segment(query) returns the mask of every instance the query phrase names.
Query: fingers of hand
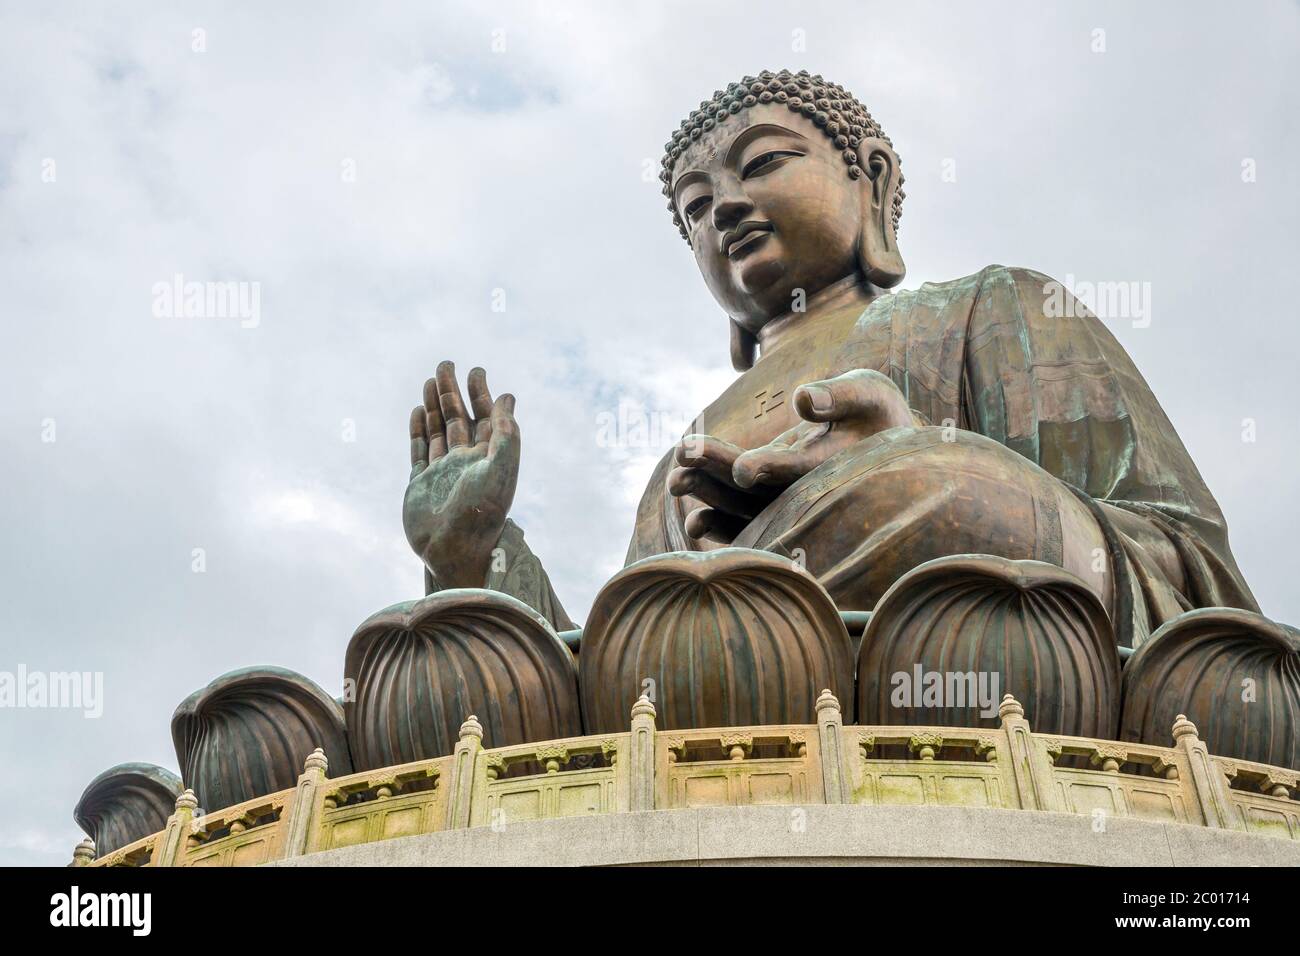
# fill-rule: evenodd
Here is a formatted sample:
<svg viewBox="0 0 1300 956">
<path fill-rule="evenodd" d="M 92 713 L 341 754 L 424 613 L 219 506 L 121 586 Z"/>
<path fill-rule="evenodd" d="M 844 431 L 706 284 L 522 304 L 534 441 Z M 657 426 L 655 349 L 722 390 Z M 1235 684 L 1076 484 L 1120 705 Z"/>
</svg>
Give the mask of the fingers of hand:
<svg viewBox="0 0 1300 956">
<path fill-rule="evenodd" d="M 829 457 L 829 448 L 838 446 L 837 435 L 829 439 L 827 438 L 836 428 L 841 432 L 845 431 L 845 426 L 838 426 L 832 422 L 822 423 L 802 423 L 788 441 L 773 443 L 771 447 L 782 445 L 794 452 L 802 452 L 814 446 L 821 446 L 821 458 Z"/>
<path fill-rule="evenodd" d="M 742 449 L 735 445 L 707 435 L 687 435 L 679 443 L 675 452 L 675 460 L 678 465 L 698 469 L 726 484 L 732 483 L 732 468 Z"/>
<path fill-rule="evenodd" d="M 438 399 L 438 386 L 435 378 L 430 378 L 425 383 L 423 396 L 424 402 L 423 407 L 425 415 L 425 434 L 428 444 L 428 458 L 431 462 L 445 456 L 447 447 L 444 423 Z"/>
<path fill-rule="evenodd" d="M 411 464 L 413 476 L 423 470 L 428 465 L 428 443 L 426 435 L 426 414 L 423 405 L 414 407 L 411 413 L 409 425 Z"/>
<path fill-rule="evenodd" d="M 877 371 L 865 369 L 856 369 L 836 377 L 806 384 L 796 389 L 793 398 L 796 411 L 804 420 L 818 422 L 835 421 L 871 413 L 882 402 L 882 396 L 898 389 L 888 377 Z"/>
<path fill-rule="evenodd" d="M 767 502 L 728 485 L 697 468 L 677 467 L 668 475 L 668 489 L 675 497 L 693 496 L 705 504 L 746 520 L 751 519 L 761 511 Z"/>
<path fill-rule="evenodd" d="M 488 449 L 488 459 L 494 463 L 501 459 L 503 464 L 513 464 L 513 468 L 517 470 L 520 452 L 520 445 L 518 425 L 514 417 L 515 397 L 509 393 L 505 393 L 498 397 L 489 410 L 490 426 L 491 431 Z"/>
<path fill-rule="evenodd" d="M 688 535 L 696 540 L 707 539 L 730 544 L 744 528 L 747 523 L 744 519 L 710 508 L 700 508 L 688 514 L 685 523 L 685 529 Z"/>
<path fill-rule="evenodd" d="M 469 374 L 467 384 L 471 410 L 475 419 L 474 444 L 489 441 L 492 431 L 491 417 L 494 403 L 487 385 L 485 369 L 476 366 Z"/>
<path fill-rule="evenodd" d="M 787 486 L 810 471 L 820 461 L 806 449 L 772 445 L 768 445 L 743 454 L 737 459 L 733 469 L 733 481 L 738 488 L 747 489 L 762 485 L 782 487 Z"/>
<path fill-rule="evenodd" d="M 487 446 L 487 475 L 484 489 L 486 496 L 498 506 L 503 514 L 508 513 L 516 490 L 520 457 L 520 442 L 518 426 L 513 416 L 515 400 L 513 395 L 506 393 L 497 398 L 491 410 L 492 433 Z"/>
<path fill-rule="evenodd" d="M 453 362 L 445 361 L 439 365 L 435 375 L 438 392 L 438 402 L 444 422 L 448 449 L 470 444 L 472 422 L 463 400 L 455 375 L 455 368 Z"/>
</svg>

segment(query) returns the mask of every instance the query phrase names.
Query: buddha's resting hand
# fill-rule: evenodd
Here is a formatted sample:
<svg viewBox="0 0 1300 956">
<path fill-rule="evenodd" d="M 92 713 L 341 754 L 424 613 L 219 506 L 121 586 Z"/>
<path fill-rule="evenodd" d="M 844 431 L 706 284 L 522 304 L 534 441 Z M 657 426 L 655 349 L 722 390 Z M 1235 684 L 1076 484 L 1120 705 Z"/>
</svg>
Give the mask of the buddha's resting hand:
<svg viewBox="0 0 1300 956">
<path fill-rule="evenodd" d="M 403 523 L 408 542 L 422 560 L 439 588 L 483 587 L 516 490 L 520 456 L 520 435 L 513 413 L 516 399 L 507 393 L 492 401 L 483 368 L 472 369 L 467 380 L 472 413 L 465 408 L 452 362 L 442 362 L 424 388 L 424 404 L 413 409 L 410 421 L 412 473 L 404 499 Z"/>
<path fill-rule="evenodd" d="M 734 484 L 743 489 L 766 487 L 785 488 L 837 454 L 880 432 L 897 427 L 910 427 L 916 424 L 906 399 L 890 378 L 874 370 L 856 369 L 831 379 L 808 383 L 796 389 L 792 399 L 795 410 L 804 421 L 788 430 L 766 445 L 744 453 L 736 458 L 733 468 Z"/>
<path fill-rule="evenodd" d="M 678 466 L 669 474 L 668 489 L 675 497 L 692 496 L 705 504 L 686 515 L 685 530 L 690 537 L 729 543 L 789 485 L 841 451 L 870 436 L 890 428 L 915 424 L 905 397 L 888 377 L 873 370 L 854 370 L 835 378 L 809 383 L 798 388 L 792 397 L 795 409 L 804 421 L 758 449 L 748 451 L 709 435 L 687 435 L 679 444 L 674 455 Z"/>
<path fill-rule="evenodd" d="M 690 496 L 702 502 L 703 506 L 691 511 L 685 519 L 685 530 L 691 538 L 730 543 L 740 531 L 774 499 L 779 491 L 764 487 L 747 490 L 736 485 L 733 476 L 734 463 L 743 453 L 743 448 L 709 435 L 685 435 L 675 450 L 676 468 L 668 475 L 668 490 L 676 497 Z"/>
</svg>

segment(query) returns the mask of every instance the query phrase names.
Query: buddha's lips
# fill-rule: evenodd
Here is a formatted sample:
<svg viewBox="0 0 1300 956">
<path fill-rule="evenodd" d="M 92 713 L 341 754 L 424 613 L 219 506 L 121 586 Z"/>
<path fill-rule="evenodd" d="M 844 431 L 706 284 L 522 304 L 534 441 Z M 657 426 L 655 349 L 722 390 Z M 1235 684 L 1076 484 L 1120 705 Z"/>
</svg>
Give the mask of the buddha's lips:
<svg viewBox="0 0 1300 956">
<path fill-rule="evenodd" d="M 741 224 L 736 230 L 724 234 L 721 244 L 721 251 L 730 258 L 772 232 L 772 226 L 766 222 L 749 221 Z"/>
</svg>

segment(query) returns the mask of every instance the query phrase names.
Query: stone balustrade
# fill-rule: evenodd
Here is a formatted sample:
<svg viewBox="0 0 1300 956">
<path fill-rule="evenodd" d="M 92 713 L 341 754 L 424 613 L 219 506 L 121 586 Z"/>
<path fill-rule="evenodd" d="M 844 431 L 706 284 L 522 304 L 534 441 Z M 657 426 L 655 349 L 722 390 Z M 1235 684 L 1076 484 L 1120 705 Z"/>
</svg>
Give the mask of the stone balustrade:
<svg viewBox="0 0 1300 956">
<path fill-rule="evenodd" d="M 482 747 L 482 728 L 474 716 L 465 720 L 452 755 L 331 779 L 323 750 L 309 755 L 296 787 L 214 812 L 200 810 L 191 790 L 181 794 L 164 830 L 96 859 L 88 839 L 77 846 L 72 866 L 246 866 L 400 837 L 471 827 L 499 828 L 516 821 L 714 806 L 847 804 L 980 807 L 1090 815 L 1095 820 L 1122 817 L 1231 830 L 1300 841 L 1300 775 L 1295 771 L 1209 755 L 1191 722 L 1180 716 L 1172 728 L 1174 747 L 1033 733 L 1019 703 L 1009 695 L 1000 703 L 998 728 L 843 725 L 839 700 L 826 690 L 817 701 L 817 724 L 657 731 L 653 704 L 644 696 L 633 705 L 630 731 L 490 749 Z"/>
</svg>

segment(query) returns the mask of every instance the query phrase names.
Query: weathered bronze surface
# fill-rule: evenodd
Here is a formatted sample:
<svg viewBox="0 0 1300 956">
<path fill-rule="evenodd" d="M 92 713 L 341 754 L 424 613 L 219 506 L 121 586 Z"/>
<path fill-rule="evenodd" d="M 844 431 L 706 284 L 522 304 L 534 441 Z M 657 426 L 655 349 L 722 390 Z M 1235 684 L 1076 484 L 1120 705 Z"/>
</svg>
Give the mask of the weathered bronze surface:
<svg viewBox="0 0 1300 956">
<path fill-rule="evenodd" d="M 86 787 L 73 812 L 74 820 L 94 842 L 96 853 L 103 856 L 144 837 L 163 829 L 182 790 L 182 782 L 174 773 L 156 765 L 145 763 L 124 763 L 112 767 L 95 777 Z"/>
<path fill-rule="evenodd" d="M 579 660 L 584 716 L 589 733 L 615 732 L 640 694 L 647 693 L 655 704 L 660 725 L 668 729 L 763 724 L 807 723 L 815 720 L 817 692 L 829 688 L 848 701 L 853 684 L 852 649 L 847 631 L 828 595 L 812 577 L 775 555 L 750 550 L 724 549 L 705 554 L 685 553 L 647 558 L 617 575 L 600 591 L 586 626 Z"/>
<path fill-rule="evenodd" d="M 1300 734 L 1296 725 L 1300 710 L 1300 632 L 1251 612 L 1225 608 L 1193 610 L 1170 621 L 1136 652 L 1124 668 L 1124 702 L 1120 733 L 1124 740 L 1147 741 L 1159 736 L 1159 721 L 1169 716 L 1185 715 L 1202 729 L 1203 739 L 1213 752 L 1290 768 L 1300 767 Z"/>
<path fill-rule="evenodd" d="M 447 755 L 453 751 L 461 724 L 472 713 L 482 724 L 485 745 L 499 746 L 580 734 L 576 668 L 571 653 L 540 615 L 519 600 L 490 590 L 452 590 L 394 606 L 372 616 L 359 627 L 348 646 L 345 665 L 345 712 L 353 757 L 359 771 Z"/>
<path fill-rule="evenodd" d="M 1104 607 L 1080 579 L 1053 565 L 1032 561 L 1010 561 L 985 555 L 962 555 L 933 560 L 905 574 L 882 598 L 866 629 L 858 659 L 858 723 L 898 723 L 997 726 L 997 702 L 1008 692 L 1021 701 L 1026 718 L 1047 733 L 1113 738 L 1118 723 L 1120 704 L 1120 667 L 1114 636 Z M 938 688 L 931 701 L 924 695 Z"/>
<path fill-rule="evenodd" d="M 869 611 L 908 571 L 956 553 L 1050 564 L 1071 575 L 1105 611 L 1115 643 L 1132 648 L 1189 607 L 1258 608 L 1233 559 L 1222 514 L 1150 389 L 1112 333 L 1054 280 L 1027 269 L 991 265 L 973 276 L 894 293 L 906 270 L 898 243 L 903 176 L 892 142 L 856 98 L 818 76 L 785 72 L 754 75 L 717 92 L 686 119 L 667 145 L 661 176 L 670 209 L 730 327 L 736 381 L 699 414 L 697 431 L 661 460 L 641 500 L 626 561 L 735 546 L 791 557 L 817 578 L 841 611 Z M 441 364 L 411 419 L 413 475 L 404 513 L 407 535 L 428 570 L 429 587 L 505 586 L 562 628 L 567 619 L 539 564 L 525 586 L 489 582 L 489 569 L 513 499 L 521 447 L 513 396 L 491 397 L 482 368 L 470 372 L 467 407 L 450 363 Z M 1101 628 L 1091 619 L 1065 640 L 1078 668 L 1065 687 L 1043 671 L 1037 688 L 1017 688 L 1050 723 L 1102 732 L 1115 721 L 1115 661 L 1096 647 Z M 603 693 L 622 701 L 637 688 L 601 686 L 582 690 L 590 708 Z M 601 678 L 636 683 L 651 675 L 626 662 Z M 954 639 L 973 661 L 981 639 L 977 628 Z M 1024 603 L 1015 628 L 1037 628 L 1033 601 Z M 724 712 L 721 686 L 702 712 Z M 517 535 L 509 550 L 535 562 Z M 1079 711 L 1089 694 L 1100 713 Z"/>
<path fill-rule="evenodd" d="M 265 666 L 233 670 L 191 695 L 176 708 L 170 727 L 185 786 L 193 790 L 201 807 L 209 810 L 226 807 L 293 786 L 308 755 L 318 747 L 324 750 L 331 768 L 342 774 L 352 771 L 341 705 L 308 678 L 284 668 Z"/>
</svg>

